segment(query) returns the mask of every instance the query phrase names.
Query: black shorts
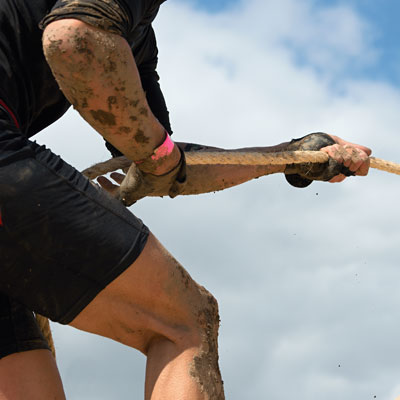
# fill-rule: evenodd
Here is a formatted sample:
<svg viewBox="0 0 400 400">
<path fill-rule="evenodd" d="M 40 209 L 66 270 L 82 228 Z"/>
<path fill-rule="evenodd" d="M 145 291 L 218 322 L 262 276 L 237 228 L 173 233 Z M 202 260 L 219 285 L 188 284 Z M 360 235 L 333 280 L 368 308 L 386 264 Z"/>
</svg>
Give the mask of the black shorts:
<svg viewBox="0 0 400 400">
<path fill-rule="evenodd" d="M 148 228 L 120 203 L 49 150 L 27 139 L 8 121 L 0 109 L 0 300 L 0 324 L 7 320 L 21 323 L 25 318 L 28 328 L 32 323 L 32 311 L 43 315 L 58 323 L 69 324 L 91 301 L 95 296 L 135 261 L 145 246 L 148 236 Z M 29 343 L 37 343 L 41 340 L 32 329 L 26 328 L 27 337 L 17 337 L 14 339 L 26 344 L 18 348 L 29 349 Z M 14 330 L 0 329 L 0 358 L 15 351 L 3 349 L 3 344 L 11 342 L 10 338 L 3 338 L 4 332 Z M 19 312 L 20 316 L 12 316 L 12 312 Z"/>
</svg>

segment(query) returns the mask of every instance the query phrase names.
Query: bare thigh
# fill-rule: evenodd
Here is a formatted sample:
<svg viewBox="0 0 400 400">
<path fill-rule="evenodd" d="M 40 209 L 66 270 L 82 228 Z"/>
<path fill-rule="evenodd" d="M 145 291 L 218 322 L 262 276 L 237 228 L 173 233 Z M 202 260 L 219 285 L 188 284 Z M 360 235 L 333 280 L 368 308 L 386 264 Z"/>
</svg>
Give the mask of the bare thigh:
<svg viewBox="0 0 400 400">
<path fill-rule="evenodd" d="M 0 400 L 25 400 L 29 397 L 29 400 L 41 400 L 45 399 L 64 400 L 65 398 L 62 384 L 54 358 L 49 350 L 32 350 L 18 353 L 15 353 L 5 357 L 0 360 Z"/>
<path fill-rule="evenodd" d="M 96 297 L 70 324 L 79 329 L 104 336 L 135 348 L 146 354 L 149 344 L 155 339 L 161 337 L 166 338 L 185 347 L 188 340 L 192 343 L 201 343 L 201 332 L 196 328 L 200 325 L 206 325 L 210 308 L 214 307 L 217 315 L 217 306 L 215 300 L 203 287 L 199 286 L 173 257 L 165 249 L 151 233 L 142 253 L 134 263 L 102 291 Z"/>
</svg>

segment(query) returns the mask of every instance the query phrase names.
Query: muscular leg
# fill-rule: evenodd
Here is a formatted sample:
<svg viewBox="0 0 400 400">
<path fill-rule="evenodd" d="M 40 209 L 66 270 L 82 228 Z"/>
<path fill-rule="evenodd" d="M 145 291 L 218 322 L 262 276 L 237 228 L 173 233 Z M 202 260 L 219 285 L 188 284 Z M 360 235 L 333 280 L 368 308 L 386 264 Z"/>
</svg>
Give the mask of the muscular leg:
<svg viewBox="0 0 400 400">
<path fill-rule="evenodd" d="M 217 302 L 203 287 L 196 284 L 189 275 L 151 234 L 141 255 L 131 266 L 108 286 L 72 321 L 71 325 L 79 329 L 108 337 L 135 348 L 147 355 L 145 396 L 146 400 L 224 400 L 223 388 L 218 365 L 217 339 L 219 322 Z"/>
<path fill-rule="evenodd" d="M 59 400 L 65 400 L 65 397 L 62 384 L 55 361 L 50 351 L 46 350 L 33 350 L 13 354 L 5 357 L 0 360 L 0 400 L 42 400 L 46 399 Z"/>
</svg>

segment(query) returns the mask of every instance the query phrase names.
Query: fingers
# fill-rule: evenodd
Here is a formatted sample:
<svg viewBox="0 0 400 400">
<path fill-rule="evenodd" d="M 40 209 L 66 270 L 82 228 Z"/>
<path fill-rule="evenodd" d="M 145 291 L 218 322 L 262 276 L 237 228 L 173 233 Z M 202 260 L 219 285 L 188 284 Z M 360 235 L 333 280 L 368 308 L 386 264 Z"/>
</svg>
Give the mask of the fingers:
<svg viewBox="0 0 400 400">
<path fill-rule="evenodd" d="M 353 145 L 348 142 L 343 141 L 341 142 L 345 144 L 337 144 L 320 149 L 325 152 L 332 158 L 339 163 L 343 165 L 356 175 L 360 176 L 364 176 L 368 174 L 370 163 L 369 154 L 371 154 L 371 150 L 363 146 Z M 346 177 L 342 174 L 340 174 L 331 179 L 330 182 L 334 183 L 343 181 Z M 365 152 L 363 149 L 369 150 Z"/>
<path fill-rule="evenodd" d="M 369 168 L 370 163 L 368 154 L 359 148 L 347 144 L 343 146 L 345 154 L 343 158 L 344 162 L 342 163 L 357 175 L 367 175 Z"/>
<path fill-rule="evenodd" d="M 128 206 L 134 203 L 143 196 L 139 197 L 133 198 L 130 192 L 135 190 L 140 180 L 138 175 L 136 174 L 127 175 L 116 172 L 110 173 L 110 178 L 118 184 L 115 184 L 109 179 L 104 176 L 99 176 L 97 179 L 98 184 L 105 190 L 115 197 L 123 200 L 124 204 Z M 130 198 L 126 197 L 126 191 L 128 191 Z M 133 169 L 134 172 L 139 170 Z"/>
<path fill-rule="evenodd" d="M 328 135 L 331 136 L 333 140 L 335 140 L 336 143 L 343 146 L 348 145 L 359 149 L 366 153 L 369 157 L 372 153 L 372 150 L 369 148 L 365 146 L 357 144 L 352 143 L 344 140 L 337 136 L 332 135 Z"/>
<path fill-rule="evenodd" d="M 119 188 L 119 185 L 116 185 L 114 184 L 108 179 L 103 176 L 101 176 L 97 178 L 97 181 L 102 188 L 113 195 L 116 194 Z"/>
<path fill-rule="evenodd" d="M 342 174 L 340 174 L 336 176 L 330 180 L 328 181 L 331 183 L 337 183 L 341 182 L 346 179 L 346 176 Z"/>
<path fill-rule="evenodd" d="M 110 176 L 113 180 L 119 184 L 119 185 L 116 185 L 112 183 L 109 179 L 103 176 L 98 177 L 97 180 L 100 185 L 106 190 L 108 191 L 112 191 L 119 187 L 120 184 L 122 183 L 126 175 L 120 173 L 114 172 L 110 174 Z"/>
<path fill-rule="evenodd" d="M 121 184 L 125 177 L 125 174 L 117 173 L 118 172 L 114 172 L 110 174 L 110 177 L 114 180 L 119 184 Z"/>
</svg>

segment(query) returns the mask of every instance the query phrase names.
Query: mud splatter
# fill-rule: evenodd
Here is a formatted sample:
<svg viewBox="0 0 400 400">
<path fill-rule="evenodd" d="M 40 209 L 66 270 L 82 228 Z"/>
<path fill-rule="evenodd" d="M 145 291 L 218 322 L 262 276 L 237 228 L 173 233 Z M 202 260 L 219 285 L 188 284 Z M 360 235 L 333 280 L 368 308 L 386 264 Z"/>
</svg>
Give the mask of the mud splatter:
<svg viewBox="0 0 400 400">
<path fill-rule="evenodd" d="M 122 133 L 129 133 L 133 130 L 129 127 L 125 126 L 120 126 L 118 130 Z"/>
<path fill-rule="evenodd" d="M 75 42 L 75 49 L 77 53 L 82 54 L 84 55 L 86 63 L 87 63 L 86 67 L 86 69 L 89 64 L 91 64 L 94 58 L 93 51 L 89 48 L 89 44 L 87 38 L 83 37 L 79 34 L 77 33 L 74 38 Z"/>
<path fill-rule="evenodd" d="M 137 107 L 138 103 L 139 105 L 139 100 L 129 100 L 129 105 L 132 107 Z"/>
<path fill-rule="evenodd" d="M 149 143 L 149 138 L 143 134 L 145 133 L 140 129 L 138 129 L 134 138 L 136 141 L 136 142 L 145 144 Z"/>
<path fill-rule="evenodd" d="M 88 42 L 86 38 L 83 38 L 80 34 L 76 34 L 74 38 L 75 40 L 75 48 L 78 53 L 85 53 L 91 55 L 93 54 L 91 50 L 90 50 L 88 46 Z"/>
<path fill-rule="evenodd" d="M 70 99 L 70 101 L 74 109 L 77 109 L 79 107 L 79 103 L 78 101 L 75 97 L 71 96 Z"/>
<path fill-rule="evenodd" d="M 117 104 L 117 97 L 115 96 L 110 96 L 107 98 L 107 102 L 108 106 L 110 112 L 111 110 L 113 105 Z"/>
<path fill-rule="evenodd" d="M 100 110 L 90 110 L 90 114 L 92 115 L 93 119 L 104 125 L 111 126 L 115 126 L 116 124 L 115 118 L 114 114 L 98 109 Z"/>
<path fill-rule="evenodd" d="M 55 79 L 64 78 L 65 78 L 65 75 L 61 73 L 56 71 L 52 71 L 54 76 L 57 78 Z"/>
<path fill-rule="evenodd" d="M 180 274 L 181 274 L 181 278 L 182 282 L 186 289 L 188 289 L 192 280 L 188 272 L 177 262 L 176 263 L 176 267 Z"/>
<path fill-rule="evenodd" d="M 115 71 L 117 68 L 116 62 L 108 58 L 106 62 L 103 64 L 103 68 L 104 72 L 108 74 L 109 73 L 115 72 Z"/>
<path fill-rule="evenodd" d="M 144 107 L 143 107 L 139 109 L 139 114 L 144 116 L 148 116 L 148 110 Z"/>
<path fill-rule="evenodd" d="M 201 287 L 202 297 L 206 298 L 207 305 L 198 313 L 198 323 L 203 332 L 203 342 L 201 350 L 198 356 L 194 357 L 190 370 L 190 374 L 199 384 L 202 392 L 206 394 L 208 399 L 213 400 L 225 400 L 222 380 L 218 363 L 218 331 L 220 322 L 217 302 L 213 296 L 205 289 Z"/>
<path fill-rule="evenodd" d="M 61 46 L 63 42 L 63 40 L 53 40 L 50 38 L 49 37 L 49 41 L 50 43 L 46 46 L 45 50 L 46 56 L 48 56 L 50 57 L 56 54 L 60 54 L 62 53 Z"/>
</svg>

